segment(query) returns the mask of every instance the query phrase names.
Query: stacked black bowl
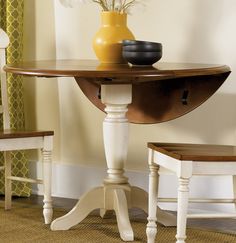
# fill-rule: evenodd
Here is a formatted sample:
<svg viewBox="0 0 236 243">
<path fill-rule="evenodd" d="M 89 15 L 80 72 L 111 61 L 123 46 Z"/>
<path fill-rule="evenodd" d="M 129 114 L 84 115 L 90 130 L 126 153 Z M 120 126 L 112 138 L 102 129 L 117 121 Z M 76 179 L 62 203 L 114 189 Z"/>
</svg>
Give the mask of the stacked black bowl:
<svg viewBox="0 0 236 243">
<path fill-rule="evenodd" d="M 125 60 L 130 63 L 134 65 L 151 65 L 161 59 L 162 55 L 162 45 L 161 43 L 145 41 L 135 40 L 123 40 L 122 43 L 122 54 Z"/>
</svg>

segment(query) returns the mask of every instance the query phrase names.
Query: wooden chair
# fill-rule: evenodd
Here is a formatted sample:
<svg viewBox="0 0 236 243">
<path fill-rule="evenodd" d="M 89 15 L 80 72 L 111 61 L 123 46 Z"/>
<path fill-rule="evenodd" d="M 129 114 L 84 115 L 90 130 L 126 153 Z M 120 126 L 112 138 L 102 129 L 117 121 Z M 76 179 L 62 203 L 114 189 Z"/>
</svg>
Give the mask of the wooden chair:
<svg viewBox="0 0 236 243">
<path fill-rule="evenodd" d="M 0 62 L 1 96 L 2 104 L 0 108 L 1 113 L 3 113 L 3 127 L 4 129 L 0 131 L 0 151 L 4 153 L 4 158 L 5 162 L 4 166 L 1 166 L 1 170 L 5 169 L 5 209 L 7 210 L 11 208 L 11 198 L 12 192 L 11 183 L 13 180 L 23 182 L 35 183 L 44 185 L 44 201 L 43 212 L 45 223 L 47 224 L 51 223 L 53 211 L 52 209 L 51 188 L 51 155 L 53 144 L 53 139 L 54 131 L 30 131 L 22 130 L 18 131 L 10 129 L 10 122 L 8 102 L 7 93 L 7 89 L 6 74 L 3 69 L 6 61 L 5 54 L 5 50 L 9 43 L 9 39 L 6 33 L 0 28 Z M 32 149 L 42 149 L 43 171 L 43 179 L 35 179 L 12 176 L 11 169 L 11 160 L 10 151 L 23 150 L 29 150 Z"/>
<path fill-rule="evenodd" d="M 158 197 L 158 172 L 161 167 L 176 174 L 179 182 L 177 204 L 178 202 L 177 211 L 177 236 L 176 234 L 177 243 L 184 243 L 186 238 L 186 226 L 187 218 L 236 218 L 236 213 L 226 214 L 227 213 L 188 214 L 187 211 L 189 202 L 220 203 L 236 203 L 236 176 L 236 147 L 232 146 L 208 145 L 186 144 L 158 143 L 148 143 L 149 153 L 149 167 L 150 171 L 149 180 L 149 211 L 147 229 L 146 231 L 148 239 L 148 243 L 154 243 L 157 231 L 156 224 L 156 209 Z M 189 199 L 189 182 L 192 175 L 207 175 L 216 176 L 229 175 L 233 176 L 234 192 L 234 199 Z M 162 199 L 161 202 L 170 202 L 170 199 Z"/>
</svg>

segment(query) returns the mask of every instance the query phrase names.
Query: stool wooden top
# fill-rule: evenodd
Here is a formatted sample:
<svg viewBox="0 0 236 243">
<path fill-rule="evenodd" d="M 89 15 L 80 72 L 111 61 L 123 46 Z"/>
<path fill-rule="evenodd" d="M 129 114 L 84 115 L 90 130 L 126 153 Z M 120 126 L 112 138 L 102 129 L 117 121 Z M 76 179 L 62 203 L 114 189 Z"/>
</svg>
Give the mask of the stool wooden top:
<svg viewBox="0 0 236 243">
<path fill-rule="evenodd" d="M 207 100 L 222 84 L 226 79 L 230 73 L 230 68 L 225 65 L 173 63 L 166 63 L 158 62 L 153 66 L 131 66 L 127 64 L 101 64 L 94 60 L 49 60 L 45 61 L 34 61 L 15 64 L 9 64 L 5 66 L 4 70 L 11 73 L 31 76 L 50 77 L 74 77 L 81 89 L 90 101 L 98 108 L 103 111 L 105 107 L 101 102 L 99 93 L 101 85 L 109 85 L 132 84 L 132 104 L 129 105 L 127 115 L 130 122 L 143 124 L 163 122 L 177 118 L 193 110 Z"/>
<path fill-rule="evenodd" d="M 236 147 L 234 146 L 222 145 L 215 145 L 193 144 L 171 143 L 148 143 L 148 148 L 150 148 L 154 150 L 179 160 L 198 161 L 235 161 L 236 163 Z"/>
<path fill-rule="evenodd" d="M 33 137 L 50 136 L 54 135 L 54 132 L 52 131 L 43 131 L 25 130 L 1 130 L 0 133 L 0 139 L 4 139 L 19 138 Z"/>
</svg>

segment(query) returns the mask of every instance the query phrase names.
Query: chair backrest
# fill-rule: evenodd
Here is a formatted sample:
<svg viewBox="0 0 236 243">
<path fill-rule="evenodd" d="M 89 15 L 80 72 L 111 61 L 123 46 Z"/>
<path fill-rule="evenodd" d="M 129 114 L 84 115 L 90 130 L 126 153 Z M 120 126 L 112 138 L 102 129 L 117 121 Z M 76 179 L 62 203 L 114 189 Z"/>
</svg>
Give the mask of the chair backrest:
<svg viewBox="0 0 236 243">
<path fill-rule="evenodd" d="M 1 89 L 1 99 L 2 103 L 0 107 L 0 113 L 3 113 L 3 128 L 6 129 L 10 129 L 10 122 L 9 109 L 7 93 L 7 80 L 6 73 L 3 69 L 3 68 L 6 63 L 6 49 L 9 44 L 9 38 L 5 31 L 3 31 L 0 27 L 0 71 Z"/>
</svg>

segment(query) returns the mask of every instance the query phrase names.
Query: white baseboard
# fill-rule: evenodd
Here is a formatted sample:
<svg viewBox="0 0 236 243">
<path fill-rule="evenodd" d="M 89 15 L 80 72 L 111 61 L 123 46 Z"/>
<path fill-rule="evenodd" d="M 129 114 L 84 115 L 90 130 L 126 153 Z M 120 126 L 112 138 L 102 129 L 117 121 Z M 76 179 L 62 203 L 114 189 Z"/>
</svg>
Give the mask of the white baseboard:
<svg viewBox="0 0 236 243">
<path fill-rule="evenodd" d="M 89 167 L 77 165 L 57 163 L 53 163 L 52 188 L 52 196 L 58 197 L 78 199 L 86 192 L 92 188 L 102 185 L 104 177 L 106 176 L 106 168 Z M 193 177 L 191 180 L 191 197 L 201 197 L 208 196 L 213 198 L 216 197 L 220 198 L 221 197 L 228 198 L 232 197 L 232 179 L 229 177 L 225 177 Z M 176 197 L 177 193 L 177 178 L 173 175 L 160 175 L 159 197 Z M 148 192 L 148 171 L 143 172 L 139 171 L 127 171 L 126 175 L 129 179 L 129 183 L 142 188 Z M 203 204 L 191 204 L 190 208 L 194 209 L 211 210 L 217 210 L 231 213 L 230 212 L 234 211 L 234 207 L 232 204 L 228 205 L 224 204 L 215 205 Z M 32 177 L 42 178 L 42 167 L 41 163 L 30 162 L 30 173 Z M 176 210 L 176 203 L 160 203 L 161 208 L 169 210 Z M 43 195 L 42 185 L 33 185 L 33 194 Z"/>
<path fill-rule="evenodd" d="M 91 188 L 96 187 L 102 185 L 104 177 L 106 176 L 106 168 L 88 167 L 79 165 L 75 165 L 58 163 L 53 163 L 52 174 L 52 195 L 58 197 L 70 198 L 77 199 Z M 133 185 L 138 186 L 142 188 L 147 191 L 148 189 L 148 172 L 143 172 L 129 171 L 125 173 L 129 179 L 129 183 Z M 32 177 L 42 178 L 42 165 L 38 162 L 34 162 L 30 161 L 30 173 Z M 38 185 L 33 185 L 33 194 L 43 195 L 42 186 Z"/>
</svg>

